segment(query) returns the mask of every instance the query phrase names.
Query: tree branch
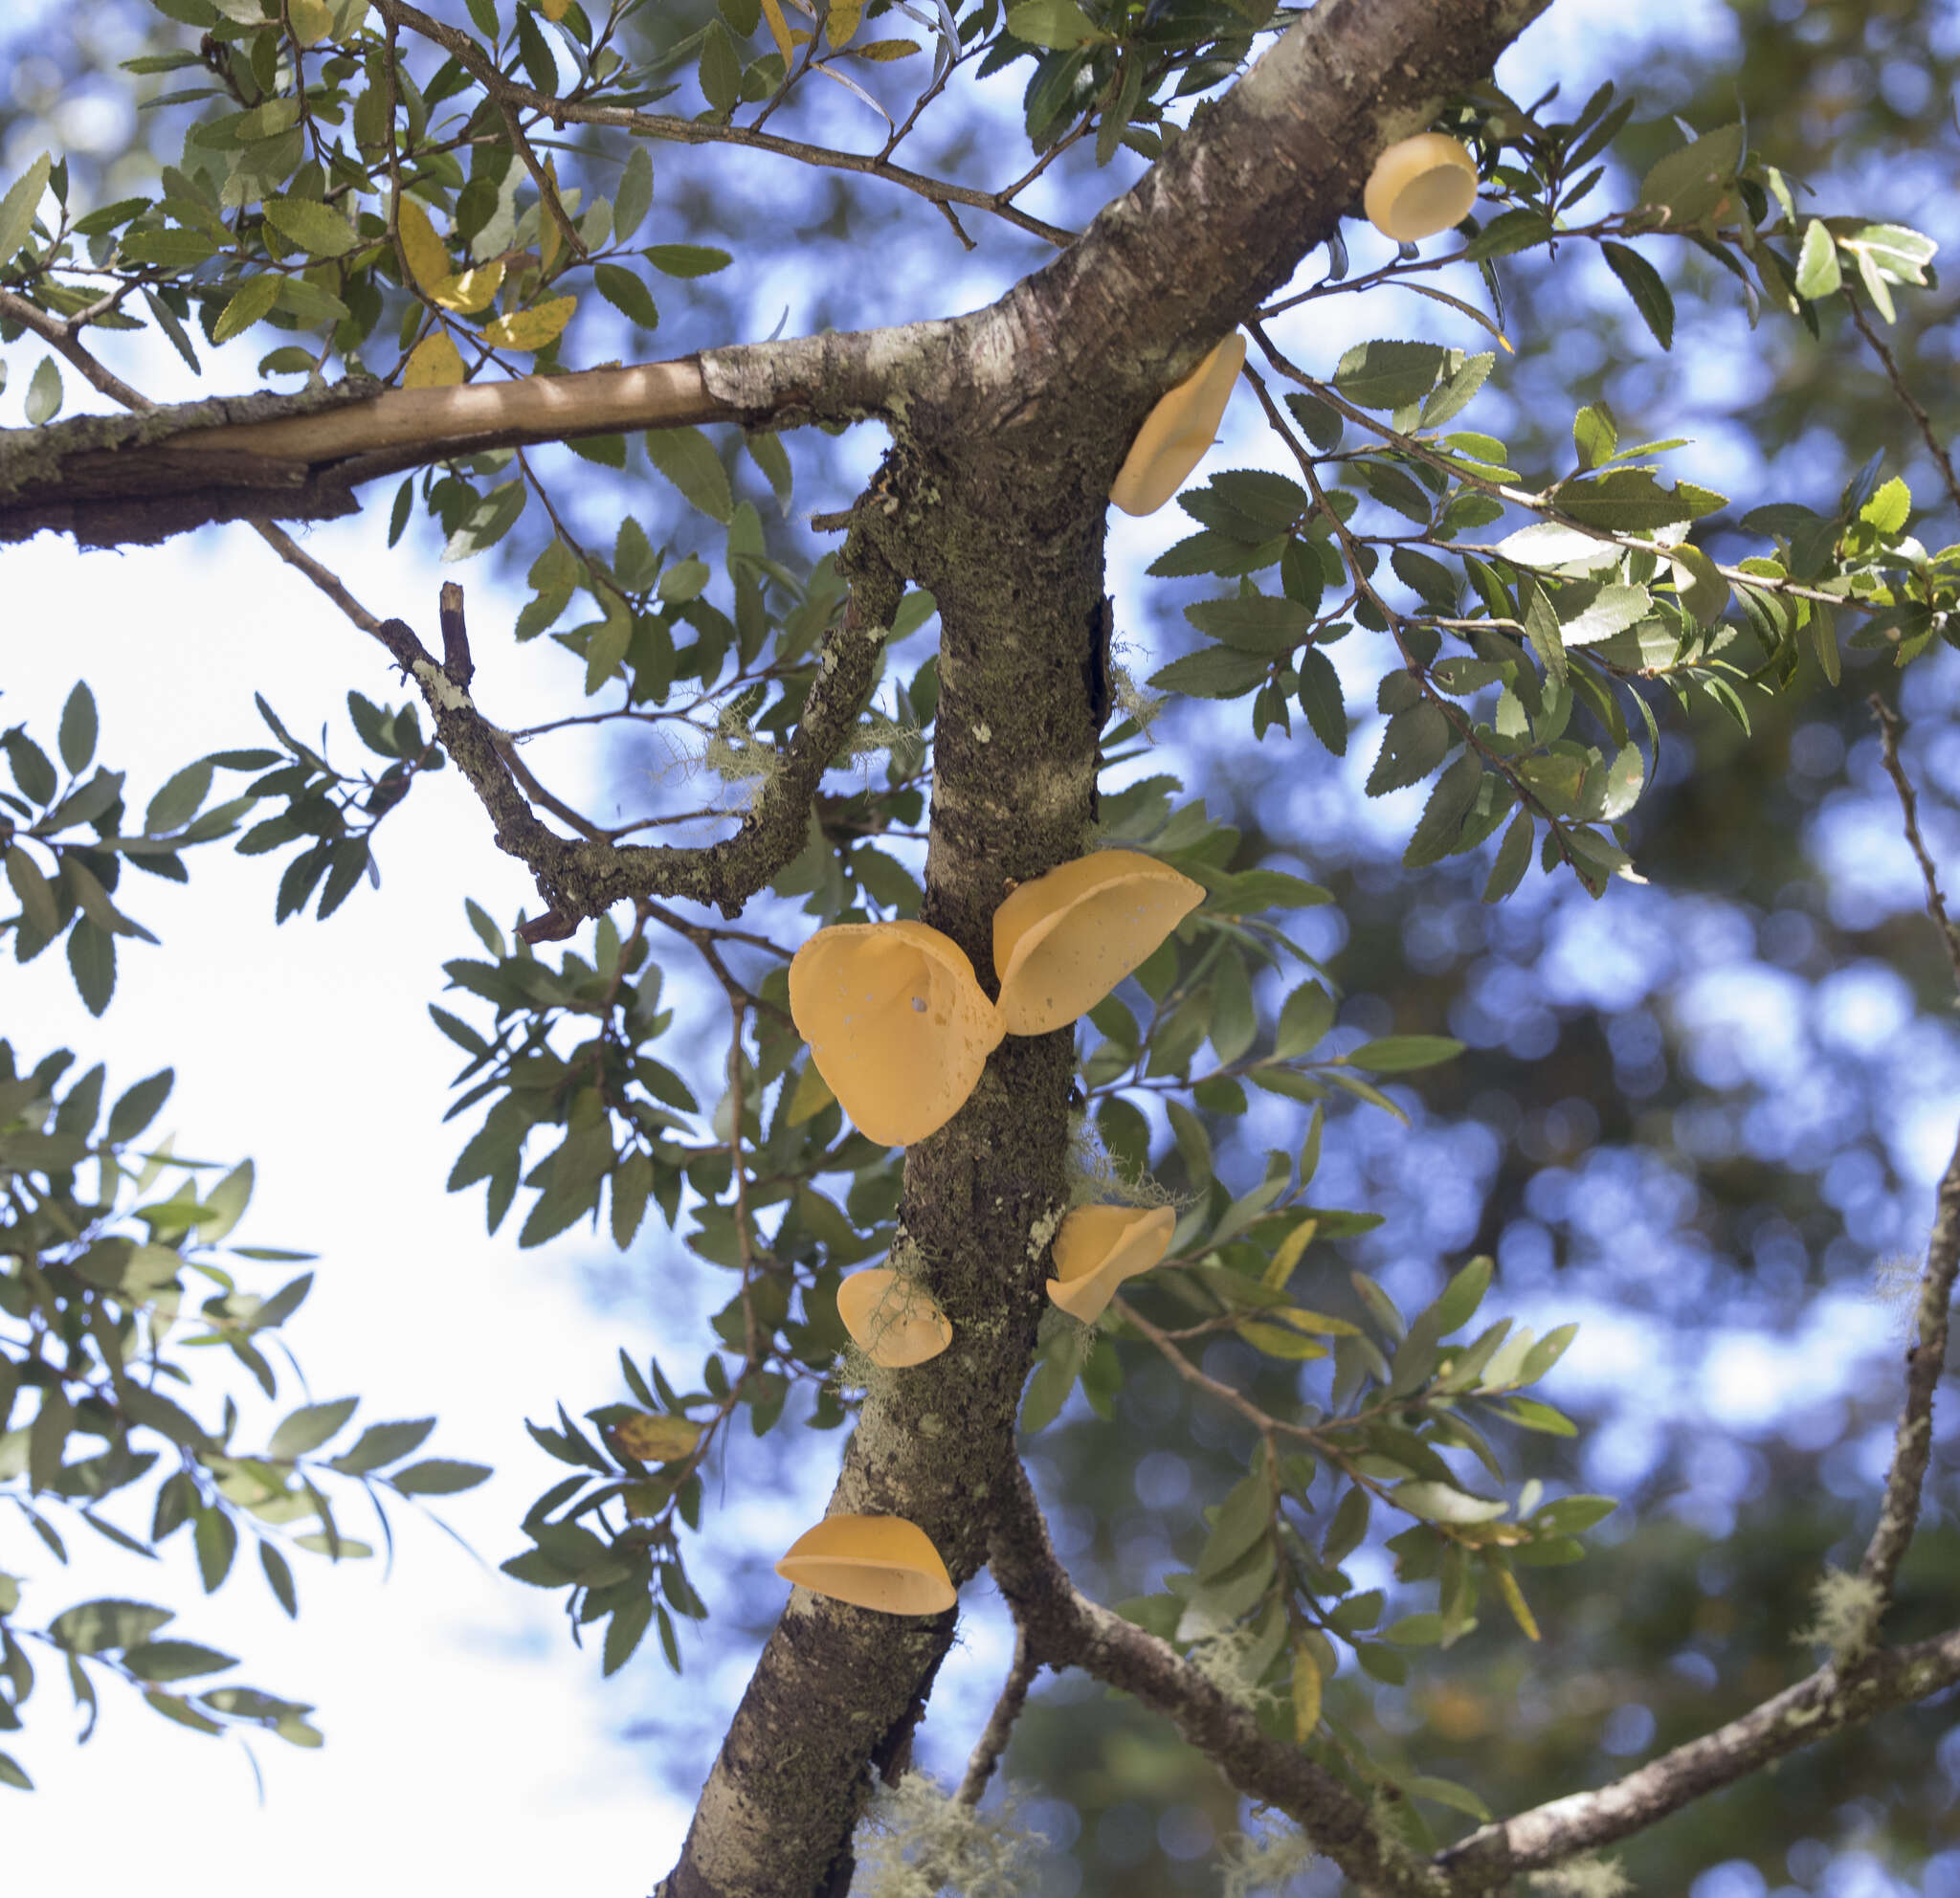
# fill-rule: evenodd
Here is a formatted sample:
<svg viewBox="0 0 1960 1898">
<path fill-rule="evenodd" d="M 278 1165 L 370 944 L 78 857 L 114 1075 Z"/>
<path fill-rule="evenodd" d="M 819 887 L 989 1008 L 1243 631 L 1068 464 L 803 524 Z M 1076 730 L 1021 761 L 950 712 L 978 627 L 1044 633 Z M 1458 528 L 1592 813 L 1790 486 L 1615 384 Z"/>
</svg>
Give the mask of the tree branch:
<svg viewBox="0 0 1960 1898">
<path fill-rule="evenodd" d="M 1035 1655 L 1025 1628 L 1017 1628 L 1014 1652 L 1011 1668 L 987 1725 L 975 1746 L 956 1797 L 960 1802 L 969 1807 L 977 1806 L 1012 1735 L 1013 1730 L 1024 1707 L 1035 1675 L 1038 1672 L 1042 1662 Z"/>
<path fill-rule="evenodd" d="M 1637 1833 L 1694 1800 L 1764 1768 L 1788 1753 L 1960 1682 L 1960 1628 L 1912 1646 L 1885 1651 L 1843 1671 L 1831 1664 L 1715 1731 L 1677 1748 L 1609 1786 L 1565 1798 L 1481 1828 L 1437 1857 L 1454 1890 L 1467 1894 L 1503 1889 L 1516 1875 L 1544 1868 Z"/>
<path fill-rule="evenodd" d="M 1075 1665 L 1171 1719 L 1187 1741 L 1206 1754 L 1242 1795 L 1289 1813 L 1318 1850 L 1332 1858 L 1365 1893 L 1434 1898 L 1448 1887 L 1436 1873 L 1385 1833 L 1365 1805 L 1342 1782 L 1299 1749 L 1265 1735 L 1255 1718 L 1164 1641 L 1080 1594 L 1056 1555 L 1024 1469 L 1016 1462 L 995 1513 L 990 1566 L 1038 1660 L 1056 1667 Z"/>
<path fill-rule="evenodd" d="M 467 639 L 461 629 L 460 594 L 444 610 L 446 664 L 437 664 L 404 620 L 389 619 L 373 629 L 405 673 L 415 681 L 434 719 L 436 736 L 476 792 L 492 820 L 496 844 L 533 871 L 546 912 L 524 926 L 526 941 L 560 940 L 616 903 L 656 895 L 681 897 L 717 905 L 730 917 L 805 846 L 810 802 L 855 723 L 904 583 L 855 534 L 839 562 L 854 581 L 842 622 L 826 636 L 797 730 L 733 837 L 699 847 L 619 845 L 597 836 L 566 838 L 538 819 L 516 773 L 537 786 L 514 756 L 510 734 L 484 718 L 470 695 Z"/>
</svg>

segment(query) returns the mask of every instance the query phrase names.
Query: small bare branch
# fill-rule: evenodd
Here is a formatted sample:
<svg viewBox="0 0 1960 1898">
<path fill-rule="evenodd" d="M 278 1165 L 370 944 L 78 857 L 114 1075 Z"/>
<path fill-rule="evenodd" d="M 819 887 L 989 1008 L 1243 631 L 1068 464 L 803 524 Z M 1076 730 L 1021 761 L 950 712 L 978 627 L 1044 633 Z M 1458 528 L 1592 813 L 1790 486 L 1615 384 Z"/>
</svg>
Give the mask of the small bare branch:
<svg viewBox="0 0 1960 1898">
<path fill-rule="evenodd" d="M 971 1807 L 978 1804 L 1011 1737 L 1013 1729 L 1024 1707 L 1034 1678 L 1042 1664 L 1035 1654 L 1025 1628 L 1018 1628 L 1012 1666 L 989 1721 L 973 1750 L 956 1796 L 960 1803 Z"/>
<path fill-rule="evenodd" d="M 546 902 L 546 915 L 525 925 L 526 941 L 558 940 L 617 903 L 663 894 L 716 904 L 730 917 L 804 847 L 812 798 L 858 716 L 904 583 L 860 537 L 854 534 L 842 560 L 854 582 L 841 624 L 827 635 L 797 730 L 785 748 L 780 768 L 761 788 L 735 836 L 698 848 L 615 844 L 556 800 L 548 800 L 516 754 L 511 735 L 482 717 L 462 676 L 433 659 L 405 622 L 392 618 L 374 629 L 406 673 L 418 683 L 441 742 L 491 815 L 497 845 L 529 866 Z M 540 821 L 519 779 L 535 797 L 583 835 L 566 838 Z M 449 659 L 469 665 L 467 641 L 454 640 L 444 633 Z"/>
<path fill-rule="evenodd" d="M 1161 1640 L 1079 1593 L 1056 1555 L 1024 1469 L 1015 1462 L 1004 1482 L 990 1547 L 990 1565 L 1035 1655 L 1052 1666 L 1075 1665 L 1171 1719 L 1187 1741 L 1206 1753 L 1241 1794 L 1288 1813 L 1369 1897 L 1441 1898 L 1450 1888 L 1437 1873 L 1384 1834 L 1365 1806 L 1336 1778 L 1301 1751 L 1265 1735 L 1253 1716 Z"/>
</svg>

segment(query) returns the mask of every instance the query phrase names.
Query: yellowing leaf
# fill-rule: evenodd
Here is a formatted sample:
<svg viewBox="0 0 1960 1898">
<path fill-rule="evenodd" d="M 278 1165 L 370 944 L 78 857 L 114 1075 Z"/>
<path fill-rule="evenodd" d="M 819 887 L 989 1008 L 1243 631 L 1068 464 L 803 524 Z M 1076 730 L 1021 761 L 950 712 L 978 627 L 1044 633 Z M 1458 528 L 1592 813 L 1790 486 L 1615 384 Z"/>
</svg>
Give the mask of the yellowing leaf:
<svg viewBox="0 0 1960 1898">
<path fill-rule="evenodd" d="M 1494 1560 L 1489 1566 L 1506 1605 L 1524 1634 L 1533 1642 L 1542 1640 L 1539 1627 L 1519 1584 L 1510 1570 Z"/>
<path fill-rule="evenodd" d="M 539 8 L 553 24 L 562 21 L 568 10 L 570 0 L 538 0 Z"/>
<path fill-rule="evenodd" d="M 1304 1746 L 1312 1736 L 1320 1722 L 1322 1705 L 1323 1682 L 1319 1667 L 1313 1655 L 1303 1643 L 1294 1650 L 1291 1674 L 1291 1693 L 1296 1745 Z"/>
<path fill-rule="evenodd" d="M 700 1426 L 683 1417 L 638 1413 L 606 1426 L 606 1434 L 617 1449 L 644 1463 L 671 1463 L 690 1453 L 701 1436 Z"/>
<path fill-rule="evenodd" d="M 476 314 L 488 306 L 494 300 L 503 281 L 504 266 L 501 258 L 468 271 L 444 276 L 426 287 L 430 300 L 440 307 L 461 314 Z"/>
<path fill-rule="evenodd" d="M 1279 1246 L 1262 1275 L 1262 1283 L 1269 1288 L 1281 1288 L 1287 1284 L 1317 1230 L 1318 1220 L 1309 1218 L 1293 1228 Z"/>
<path fill-rule="evenodd" d="M 335 12 L 325 0 L 289 0 L 288 15 L 294 33 L 301 46 L 315 45 L 332 32 Z"/>
<path fill-rule="evenodd" d="M 565 249 L 565 238 L 562 227 L 546 207 L 541 207 L 541 250 L 544 274 L 548 278 L 554 273 Z M 555 192 L 558 184 L 554 159 L 546 158 L 544 169 L 546 177 Z"/>
<path fill-rule="evenodd" d="M 1327 1356 L 1327 1348 L 1311 1339 L 1277 1326 L 1243 1319 L 1238 1321 L 1236 1328 L 1244 1339 L 1264 1354 L 1278 1358 L 1298 1361 L 1318 1359 Z"/>
<path fill-rule="evenodd" d="M 760 0 L 762 11 L 773 40 L 784 62 L 786 74 L 793 58 L 795 44 L 789 28 L 779 0 Z"/>
<path fill-rule="evenodd" d="M 851 56 L 883 62 L 903 58 L 922 50 L 918 43 L 907 39 L 882 39 L 861 44 L 851 49 Z"/>
<path fill-rule="evenodd" d="M 454 386 L 464 381 L 464 368 L 458 351 L 447 332 L 436 331 L 418 344 L 409 358 L 402 386 L 409 389 Z"/>
<path fill-rule="evenodd" d="M 863 8 L 863 0 L 832 0 L 827 15 L 826 30 L 832 47 L 841 50 L 855 34 L 860 23 Z"/>
<path fill-rule="evenodd" d="M 426 212 L 417 200 L 404 193 L 398 198 L 396 215 L 402 250 L 416 283 L 425 290 L 432 290 L 450 276 L 450 262 L 446 247 L 435 232 Z"/>
<path fill-rule="evenodd" d="M 576 297 L 562 297 L 497 319 L 484 326 L 483 338 L 491 346 L 534 350 L 545 348 L 564 331 L 576 306 Z"/>
</svg>

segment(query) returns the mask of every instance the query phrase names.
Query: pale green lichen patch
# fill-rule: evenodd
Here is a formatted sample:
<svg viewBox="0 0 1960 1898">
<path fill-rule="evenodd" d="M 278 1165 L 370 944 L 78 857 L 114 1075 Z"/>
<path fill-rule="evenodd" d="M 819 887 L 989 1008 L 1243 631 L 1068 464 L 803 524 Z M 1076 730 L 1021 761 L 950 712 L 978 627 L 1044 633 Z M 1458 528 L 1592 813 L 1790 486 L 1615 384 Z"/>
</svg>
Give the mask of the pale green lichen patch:
<svg viewBox="0 0 1960 1898">
<path fill-rule="evenodd" d="M 1319 1853 L 1305 1832 L 1276 1821 L 1260 1832 L 1240 1834 L 1227 1843 L 1220 1856 L 1220 1898 L 1268 1898 L 1288 1889 L 1292 1881 L 1306 1871 Z"/>
<path fill-rule="evenodd" d="M 1635 1887 L 1616 1862 L 1590 1856 L 1576 1859 L 1565 1865 L 1530 1874 L 1528 1882 L 1533 1891 L 1551 1894 L 1553 1898 L 1624 1898 Z"/>
<path fill-rule="evenodd" d="M 859 1827 L 855 1846 L 858 1865 L 852 1888 L 855 1898 L 933 1898 L 948 1887 L 968 1898 L 1024 1898 L 1033 1884 L 1034 1857 L 1038 1842 L 1020 1827 L 1013 1798 L 984 1814 L 959 1802 L 924 1774 L 915 1772 L 875 1796 Z"/>
<path fill-rule="evenodd" d="M 1797 1644 L 1827 1647 L 1836 1663 L 1866 1652 L 1874 1641 L 1886 1603 L 1878 1582 L 1841 1570 L 1826 1569 L 1813 1588 L 1814 1622 L 1792 1637 Z"/>
</svg>

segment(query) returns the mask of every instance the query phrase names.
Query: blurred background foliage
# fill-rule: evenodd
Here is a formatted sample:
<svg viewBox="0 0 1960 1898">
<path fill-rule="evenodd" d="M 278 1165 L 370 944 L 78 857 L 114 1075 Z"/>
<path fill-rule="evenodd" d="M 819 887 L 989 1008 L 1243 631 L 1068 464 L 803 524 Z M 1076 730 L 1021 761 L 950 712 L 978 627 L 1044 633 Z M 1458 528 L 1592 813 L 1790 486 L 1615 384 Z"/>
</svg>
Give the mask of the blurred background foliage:
<svg viewBox="0 0 1960 1898">
<path fill-rule="evenodd" d="M 1392 1092 L 1416 1116 L 1413 1131 L 1361 1111 L 1329 1121 L 1316 1198 L 1386 1214 L 1385 1226 L 1335 1249 L 1414 1308 L 1471 1252 L 1495 1253 L 1503 1309 L 1584 1319 L 1590 1343 L 1548 1394 L 1583 1423 L 1580 1439 L 1514 1440 L 1517 1471 L 1626 1498 L 1579 1565 L 1529 1578 L 1545 1643 L 1527 1648 L 1500 1616 L 1396 1688 L 1344 1671 L 1328 1709 L 1390 1760 L 1466 1783 L 1502 1812 L 1598 1783 L 1737 1712 L 1803 1672 L 1811 1579 L 1862 1544 L 1896 1406 L 1903 1317 L 1881 1298 L 1885 1262 L 1917 1262 L 1935 1175 L 1955 1136 L 1950 983 L 1905 862 L 1865 694 L 1898 692 L 1928 840 L 1954 876 L 1960 774 L 1954 656 L 1937 647 L 1902 681 L 1877 654 L 1849 652 L 1839 690 L 1807 665 L 1782 699 L 1755 702 L 1752 738 L 1710 708 L 1665 721 L 1661 769 L 1632 819 L 1645 890 L 1615 882 L 1602 904 L 1536 873 L 1499 909 L 1481 906 L 1481 860 L 1402 870 L 1405 836 L 1315 744 L 1249 748 L 1204 705 L 1182 706 L 1159 726 L 1160 759 L 1243 834 L 1242 864 L 1286 859 L 1336 897 L 1300 933 L 1344 984 L 1343 1027 L 1461 1038 L 1464 1057 Z M 1731 493 L 1825 505 L 1874 453 L 1927 504 L 1940 485 L 1909 419 L 1836 301 L 1819 342 L 1773 315 L 1752 329 L 1729 277 L 1691 254 L 1671 272 L 1681 327 L 1662 356 L 1604 268 L 1534 254 L 1505 260 L 1513 345 L 1475 421 L 1508 440 L 1522 468 L 1564 466 L 1573 405 L 1604 397 L 1632 437 L 1696 436 L 1680 472 Z M 1701 130 L 1745 115 L 1754 146 L 1817 190 L 1811 208 L 1898 217 L 1954 246 L 1960 11 L 1948 0 L 1710 0 L 1644 9 L 1638 55 L 1617 73 L 1640 106 L 1615 157 L 1620 187 L 1678 140 L 1670 113 Z M 664 357 L 702 344 L 947 313 L 981 301 L 1042 259 L 1043 246 L 1001 227 L 969 258 L 917 199 L 721 150 L 661 154 L 655 240 L 743 244 L 744 266 L 664 300 L 658 338 L 622 338 L 624 353 Z M 1813 1751 L 1659 1827 L 1622 1854 L 1639 1889 L 1706 1898 L 1960 1892 L 1960 1732 L 1949 1697 Z M 1140 1897 L 1214 1889 L 1216 1844 L 1244 1820 L 1215 1773 L 1158 1722 L 1078 1678 L 1039 1687 L 1006 1762 L 1056 1848 L 1040 1888 Z M 1060 1551 L 1083 1586 L 1106 1601 L 1143 1593 L 1196 1552 L 1203 1507 L 1242 1473 L 1250 1442 L 1138 1348 L 1110 1429 L 1077 1398 L 1033 1448 Z M 99 0 L 51 12 L 29 43 L 7 45 L 0 124 L 51 123 L 100 199 L 153 167 L 116 64 L 177 33 L 138 0 Z M 1960 1451 L 1949 1399 L 1941 1411 L 1924 1530 L 1904 1573 L 1895 1639 L 1933 1633 L 1960 1599 Z M 1905 298 L 1890 342 L 1906 380 L 1948 431 L 1959 325 L 1946 286 Z M 800 511 L 846 504 L 879 444 L 789 435 Z M 666 1675 L 647 1669 L 649 1770 L 693 1779 L 702 1740 Z M 1079 149 L 1050 171 L 1041 213 L 1080 223 L 1141 165 L 1125 152 L 1100 172 Z M 1017 89 L 922 130 L 921 168 L 953 169 L 1013 118 Z M 772 1593 L 717 1614 L 706 1640 L 744 1666 Z M 1210 1125 L 1226 1178 L 1257 1176 L 1258 1116 Z M 598 1255 L 588 1281 L 595 1298 L 645 1298 L 643 1263 Z M 581 464 L 570 506 L 595 531 L 616 518 L 611 483 Z M 743 1448 L 748 1483 L 804 1453 L 789 1431 Z M 669 44 L 705 11 L 692 2 L 641 16 Z M 771 539 L 805 555 L 823 543 L 764 507 Z M 1131 575 L 1129 638 L 1147 640 L 1154 613 Z M 1252 1376 L 1245 1347 L 1218 1340 L 1222 1374 Z M 622 746 L 612 764 L 623 782 L 660 761 Z M 523 559 L 513 540 L 489 556 L 514 587 Z M 1915 529 L 1932 547 L 1960 532 L 1949 518 Z M 1344 1272 L 1328 1265 L 1326 1306 L 1343 1310 Z"/>
</svg>

